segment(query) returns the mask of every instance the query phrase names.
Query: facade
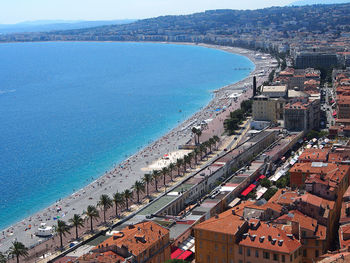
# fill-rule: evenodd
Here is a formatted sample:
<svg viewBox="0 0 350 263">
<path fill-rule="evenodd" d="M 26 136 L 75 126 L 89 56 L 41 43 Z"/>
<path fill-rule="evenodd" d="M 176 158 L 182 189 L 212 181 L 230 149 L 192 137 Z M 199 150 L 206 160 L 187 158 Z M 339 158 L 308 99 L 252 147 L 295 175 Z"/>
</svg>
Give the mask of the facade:
<svg viewBox="0 0 350 263">
<path fill-rule="evenodd" d="M 243 220 L 233 209 L 225 212 L 217 216 L 199 224 L 195 227 L 196 253 L 196 262 L 201 263 L 219 262 L 226 263 L 280 262 L 291 262 L 300 263 L 302 256 L 301 243 L 292 235 L 288 235 L 285 231 L 257 219 Z"/>
<path fill-rule="evenodd" d="M 256 121 L 268 121 L 274 123 L 275 123 L 279 120 L 283 120 L 283 111 L 285 103 L 285 100 L 281 98 L 276 99 L 272 99 L 267 96 L 261 95 L 257 96 L 255 96 L 253 100 L 253 104 L 252 108 L 253 118 Z"/>
<path fill-rule="evenodd" d="M 161 263 L 170 259 L 170 249 L 169 230 L 157 224 L 152 221 L 148 221 L 134 225 L 130 225 L 98 245 L 88 254 L 86 254 L 79 258 L 78 262 L 114 262 Z"/>
<path fill-rule="evenodd" d="M 327 53 L 313 52 L 301 52 L 296 56 L 295 63 L 295 67 L 299 69 L 312 68 L 330 68 L 338 65 L 338 59 L 336 54 Z"/>
<path fill-rule="evenodd" d="M 286 104 L 284 108 L 284 122 L 285 128 L 291 131 L 308 131 L 319 127 L 320 114 L 319 109 L 320 107 L 319 100 L 309 101 L 307 99 L 299 98 L 300 99 L 295 99 Z"/>
</svg>

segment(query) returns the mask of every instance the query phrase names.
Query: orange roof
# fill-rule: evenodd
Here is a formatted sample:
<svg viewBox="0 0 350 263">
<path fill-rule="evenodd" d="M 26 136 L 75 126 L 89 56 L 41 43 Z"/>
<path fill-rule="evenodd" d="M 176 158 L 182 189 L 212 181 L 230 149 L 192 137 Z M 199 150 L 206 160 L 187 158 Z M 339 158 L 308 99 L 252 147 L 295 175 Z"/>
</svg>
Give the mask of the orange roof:
<svg viewBox="0 0 350 263">
<path fill-rule="evenodd" d="M 111 237 L 106 240 L 93 249 L 96 249 L 110 247 L 115 246 L 119 247 L 123 246 L 128 248 L 128 251 L 134 255 L 137 256 L 144 251 L 150 247 L 155 243 L 161 238 L 168 234 L 169 234 L 169 230 L 157 224 L 152 221 L 144 222 L 131 226 L 127 227 L 122 230 L 123 235 L 121 238 L 118 234 Z M 141 236 L 145 238 L 141 242 L 137 239 Z"/>
<path fill-rule="evenodd" d="M 108 251 L 101 253 L 97 252 L 86 254 L 78 258 L 78 262 L 84 263 L 86 262 L 113 263 L 120 261 L 122 262 L 126 259 L 125 258 L 112 251 Z"/>
<path fill-rule="evenodd" d="M 326 239 L 326 233 L 327 231 L 325 226 L 321 225 L 318 224 L 316 219 L 314 219 L 304 214 L 297 210 L 292 210 L 287 213 L 289 214 L 285 214 L 278 218 L 276 220 L 277 223 L 298 222 L 299 223 L 301 228 L 311 231 L 316 235 L 316 233 L 319 238 L 319 239 L 324 240 Z"/>
<path fill-rule="evenodd" d="M 293 239 L 287 236 L 286 232 L 278 228 L 266 223 L 261 223 L 257 228 L 249 229 L 248 235 L 243 235 L 243 239 L 238 244 L 243 246 L 268 250 L 275 252 L 286 253 L 290 254 L 301 247 L 301 243 L 297 240 L 293 238 Z"/>
<path fill-rule="evenodd" d="M 303 153 L 300 155 L 299 160 L 300 161 L 311 161 L 309 162 L 316 161 L 327 161 L 327 157 L 329 153 L 330 150 L 328 149 L 305 149 Z"/>
<path fill-rule="evenodd" d="M 285 189 L 278 189 L 278 190 L 275 194 L 275 195 L 270 198 L 269 202 L 273 202 L 282 205 L 288 205 L 294 202 L 294 200 L 298 197 L 298 193 L 294 191 L 292 191 Z"/>
<path fill-rule="evenodd" d="M 201 223 L 195 226 L 194 228 L 199 230 L 203 230 L 217 232 L 227 234 L 235 235 L 237 232 L 246 222 L 245 220 L 241 219 L 241 217 L 233 214 L 232 210 L 234 210 L 235 209 L 231 209 L 229 210 L 224 212 Z"/>
<path fill-rule="evenodd" d="M 305 193 L 305 194 L 297 198 L 296 201 L 299 200 L 305 203 L 310 204 L 316 207 L 318 207 L 329 208 L 331 211 L 334 207 L 335 202 L 324 199 L 315 195 L 313 195 L 309 193 Z"/>
</svg>

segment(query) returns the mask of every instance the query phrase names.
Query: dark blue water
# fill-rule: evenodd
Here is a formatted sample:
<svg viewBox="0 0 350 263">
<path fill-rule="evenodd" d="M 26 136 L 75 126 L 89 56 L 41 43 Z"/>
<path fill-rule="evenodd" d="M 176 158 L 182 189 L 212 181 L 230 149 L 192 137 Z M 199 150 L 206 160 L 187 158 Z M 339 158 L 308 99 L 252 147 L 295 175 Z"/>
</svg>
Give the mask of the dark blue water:
<svg viewBox="0 0 350 263">
<path fill-rule="evenodd" d="M 237 67 L 254 67 L 251 61 L 244 57 L 202 47 L 143 43 L 60 43 L 26 43 L 0 44 L 0 229 L 22 219 L 31 214 L 72 193 L 73 189 L 79 189 L 111 167 L 115 163 L 122 161 L 128 155 L 135 153 L 140 146 L 144 146 L 172 128 L 208 103 L 212 96 L 210 91 L 242 79 L 248 75 L 250 71 L 233 71 Z"/>
</svg>

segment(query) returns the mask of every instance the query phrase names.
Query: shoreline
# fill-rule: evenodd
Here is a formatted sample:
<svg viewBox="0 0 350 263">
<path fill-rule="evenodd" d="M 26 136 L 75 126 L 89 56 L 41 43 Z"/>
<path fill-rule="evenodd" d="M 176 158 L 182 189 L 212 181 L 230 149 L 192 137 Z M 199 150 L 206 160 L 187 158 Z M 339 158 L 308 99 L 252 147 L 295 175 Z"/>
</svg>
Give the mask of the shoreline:
<svg viewBox="0 0 350 263">
<path fill-rule="evenodd" d="M 203 44 L 188 43 L 156 42 L 143 42 L 146 43 L 171 44 L 200 46 L 207 48 L 211 48 L 247 57 L 255 66 L 255 67 L 246 78 L 213 91 L 211 91 L 212 97 L 208 104 L 202 107 L 196 112 L 174 127 L 164 135 L 150 143 L 127 158 L 110 170 L 76 192 L 28 217 L 19 222 L 13 224 L 9 227 L 5 228 L 0 238 L 0 251 L 5 251 L 15 238 L 29 247 L 34 244 L 40 242 L 40 239 L 32 236 L 40 222 L 44 222 L 53 225 L 55 221 L 51 219 L 59 214 L 66 221 L 75 213 L 81 214 L 88 204 L 95 204 L 102 193 L 110 194 L 117 191 L 128 188 L 143 175 L 142 169 L 167 153 L 172 152 L 177 150 L 179 145 L 184 144 L 192 139 L 192 133 L 188 125 L 196 121 L 196 123 L 200 122 L 211 117 L 214 118 L 221 113 L 210 112 L 210 110 L 220 107 L 227 106 L 231 99 L 228 98 L 229 92 L 233 93 L 251 86 L 253 76 L 268 68 L 267 65 L 274 59 L 259 60 L 254 56 L 258 52 L 240 48 Z M 32 227 L 29 231 L 23 232 L 30 223 Z M 57 208 L 60 208 L 61 212 L 57 212 Z M 5 241 L 2 237 L 6 236 Z M 186 126 L 188 129 L 183 130 Z M 14 233 L 10 236 L 11 231 Z"/>
</svg>

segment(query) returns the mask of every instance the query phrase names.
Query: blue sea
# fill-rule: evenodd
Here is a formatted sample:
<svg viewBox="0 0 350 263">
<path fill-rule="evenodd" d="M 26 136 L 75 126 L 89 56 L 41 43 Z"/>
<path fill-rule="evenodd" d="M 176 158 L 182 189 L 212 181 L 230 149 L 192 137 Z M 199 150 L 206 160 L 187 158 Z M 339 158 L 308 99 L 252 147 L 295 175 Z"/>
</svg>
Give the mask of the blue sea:
<svg viewBox="0 0 350 263">
<path fill-rule="evenodd" d="M 212 98 L 212 91 L 230 83 L 238 81 L 249 75 L 250 71 L 235 71 L 234 68 L 254 68 L 254 64 L 245 57 L 207 48 L 196 46 L 142 43 L 53 42 L 49 43 L 18 43 L 0 44 L 0 230 L 40 210 L 86 185 L 117 163 L 167 132 L 207 104 Z"/>
</svg>

